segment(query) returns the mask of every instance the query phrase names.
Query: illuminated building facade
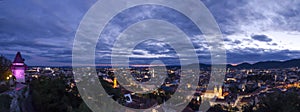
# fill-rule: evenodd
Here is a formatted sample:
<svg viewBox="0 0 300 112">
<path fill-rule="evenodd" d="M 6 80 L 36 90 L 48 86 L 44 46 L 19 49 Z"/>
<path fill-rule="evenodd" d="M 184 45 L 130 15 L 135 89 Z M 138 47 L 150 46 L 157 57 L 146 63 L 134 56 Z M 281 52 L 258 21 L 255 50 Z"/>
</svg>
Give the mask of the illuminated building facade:
<svg viewBox="0 0 300 112">
<path fill-rule="evenodd" d="M 16 55 L 12 65 L 11 68 L 13 74 L 16 78 L 16 82 L 25 83 L 25 71 L 27 67 L 25 63 L 24 64 L 24 59 L 22 57 L 20 52 L 19 51 Z"/>
<path fill-rule="evenodd" d="M 206 98 L 211 99 L 215 97 L 220 99 L 224 99 L 223 93 L 222 86 L 219 87 L 219 90 L 217 86 L 216 87 L 215 85 L 214 90 L 205 90 L 207 91 L 200 96 L 204 99 L 208 99 Z"/>
<path fill-rule="evenodd" d="M 118 87 L 117 82 L 117 78 L 114 78 L 113 83 L 113 88 L 117 88 Z"/>
</svg>

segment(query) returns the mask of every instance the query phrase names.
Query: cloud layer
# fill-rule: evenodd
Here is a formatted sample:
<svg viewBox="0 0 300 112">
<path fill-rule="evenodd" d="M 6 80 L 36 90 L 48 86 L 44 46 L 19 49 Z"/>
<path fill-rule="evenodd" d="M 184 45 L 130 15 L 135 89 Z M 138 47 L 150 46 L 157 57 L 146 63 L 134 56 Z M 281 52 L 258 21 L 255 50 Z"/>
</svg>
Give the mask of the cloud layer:
<svg viewBox="0 0 300 112">
<path fill-rule="evenodd" d="M 296 58 L 300 58 L 300 49 L 297 42 L 300 41 L 300 0 L 278 0 L 272 1 L 250 0 L 237 0 L 231 1 L 221 0 L 201 0 L 208 8 L 212 13 L 224 34 L 224 44 L 227 51 L 227 55 L 228 63 L 255 62 L 269 60 L 284 60 Z M 12 59 L 17 51 L 21 51 L 28 65 L 70 65 L 71 63 L 73 40 L 78 26 L 84 15 L 96 0 L 66 0 L 62 1 L 58 0 L 45 1 L 31 0 L 24 1 L 20 0 L 2 0 L 0 4 L 0 53 Z M 96 51 L 97 63 L 110 63 L 110 53 L 112 45 L 115 40 L 111 37 L 116 36 L 133 23 L 148 19 L 158 19 L 167 21 L 181 28 L 190 38 L 195 48 L 194 49 L 199 57 L 200 62 L 209 63 L 211 58 L 208 44 L 201 33 L 187 17 L 173 10 L 167 8 L 147 5 L 148 6 L 141 6 L 122 12 L 109 23 L 100 38 Z M 159 57 L 169 63 L 178 63 L 175 51 L 166 43 L 153 40 L 148 40 L 138 45 L 132 53 L 132 60 L 136 60 L 136 63 L 151 62 L 151 59 Z"/>
</svg>

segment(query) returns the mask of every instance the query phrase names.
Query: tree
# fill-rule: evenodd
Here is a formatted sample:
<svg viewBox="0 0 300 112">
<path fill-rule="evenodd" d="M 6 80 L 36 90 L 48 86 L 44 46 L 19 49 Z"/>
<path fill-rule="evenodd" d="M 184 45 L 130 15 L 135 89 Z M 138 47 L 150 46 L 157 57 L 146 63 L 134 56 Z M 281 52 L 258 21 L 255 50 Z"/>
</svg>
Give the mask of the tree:
<svg viewBox="0 0 300 112">
<path fill-rule="evenodd" d="M 10 104 L 12 99 L 9 95 L 0 95 L 0 108 L 1 112 L 9 112 L 10 108 Z"/>
<path fill-rule="evenodd" d="M 228 110 L 228 107 L 218 104 L 213 106 L 207 111 L 210 112 L 229 112 L 225 110 Z"/>
<path fill-rule="evenodd" d="M 0 95 L 0 110 L 4 112 L 9 112 L 10 108 L 10 106 L 12 98 L 8 95 Z"/>
<path fill-rule="evenodd" d="M 85 102 L 82 102 L 76 112 L 92 112 L 88 106 L 87 106 Z"/>
<path fill-rule="evenodd" d="M 37 79 L 35 79 L 30 82 L 30 90 L 32 95 L 33 105 L 35 109 L 39 112 L 91 112 L 80 97 L 78 96 L 79 92 L 76 88 L 71 89 L 70 86 L 66 83 L 66 80 L 59 78 L 48 79 L 47 77 L 40 77 Z M 70 89 L 73 91 L 69 91 Z"/>
<path fill-rule="evenodd" d="M 248 111 L 261 112 L 295 112 L 300 110 L 300 103 L 299 90 L 295 89 L 294 91 L 292 87 L 292 89 L 290 89 L 286 92 L 275 92 L 267 96 L 262 98 L 259 103 L 253 106 L 254 105 L 250 105 L 244 106 L 243 111 L 247 112 Z"/>
<path fill-rule="evenodd" d="M 243 112 L 253 112 L 253 107 L 255 107 L 251 104 L 246 104 L 242 106 L 242 108 Z"/>
<path fill-rule="evenodd" d="M 12 64 L 10 60 L 5 57 L 1 55 L 0 58 L 0 80 L 5 80 L 6 78 L 7 77 L 12 74 L 11 70 L 10 69 L 11 64 Z"/>
</svg>

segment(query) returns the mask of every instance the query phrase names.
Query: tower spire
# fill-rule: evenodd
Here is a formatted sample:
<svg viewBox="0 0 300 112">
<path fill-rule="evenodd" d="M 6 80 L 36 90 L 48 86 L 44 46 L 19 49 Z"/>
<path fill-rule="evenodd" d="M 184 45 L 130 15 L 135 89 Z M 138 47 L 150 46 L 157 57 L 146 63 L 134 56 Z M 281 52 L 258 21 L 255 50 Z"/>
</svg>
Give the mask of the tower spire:
<svg viewBox="0 0 300 112">
<path fill-rule="evenodd" d="M 24 63 L 24 59 L 22 57 L 20 52 L 17 52 L 17 53 L 14 59 L 13 63 Z"/>
</svg>

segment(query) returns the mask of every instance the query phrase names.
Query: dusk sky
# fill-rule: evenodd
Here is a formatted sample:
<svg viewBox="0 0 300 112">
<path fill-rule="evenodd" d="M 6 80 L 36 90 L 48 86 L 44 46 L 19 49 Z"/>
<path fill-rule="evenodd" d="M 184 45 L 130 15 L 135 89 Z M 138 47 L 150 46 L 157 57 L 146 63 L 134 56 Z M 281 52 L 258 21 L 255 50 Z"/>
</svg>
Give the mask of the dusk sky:
<svg viewBox="0 0 300 112">
<path fill-rule="evenodd" d="M 209 9 L 219 25 L 224 37 L 224 42 L 227 54 L 227 62 L 232 64 L 244 62 L 254 63 L 260 61 L 279 60 L 286 60 L 300 58 L 300 49 L 299 45 L 300 39 L 300 0 L 205 0 L 201 0 Z M 12 60 L 17 52 L 21 52 L 26 64 L 30 66 L 41 65 L 51 65 L 55 66 L 66 65 L 71 65 L 72 61 L 72 53 L 73 41 L 78 27 L 82 18 L 89 9 L 97 0 L 49 0 L 45 1 L 35 0 L 0 0 L 0 53 Z M 157 6 L 146 5 L 132 8 L 124 11 L 114 17 L 104 30 L 98 42 L 96 53 L 96 59 L 98 64 L 103 63 L 109 63 L 110 48 L 114 40 L 112 37 L 120 33 L 127 27 L 133 23 L 148 19 L 161 19 L 177 25 L 177 27 L 190 29 L 185 31 L 191 38 L 200 61 L 204 63 L 209 63 L 210 53 L 201 34 L 194 26 L 192 22 L 185 16 L 175 11 L 168 8 Z M 149 40 L 137 45 L 131 57 L 137 60 L 148 60 L 159 57 L 169 63 L 176 63 L 176 52 L 167 44 L 153 40 Z"/>
</svg>

